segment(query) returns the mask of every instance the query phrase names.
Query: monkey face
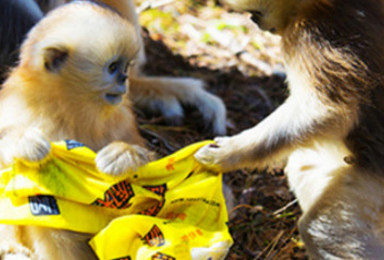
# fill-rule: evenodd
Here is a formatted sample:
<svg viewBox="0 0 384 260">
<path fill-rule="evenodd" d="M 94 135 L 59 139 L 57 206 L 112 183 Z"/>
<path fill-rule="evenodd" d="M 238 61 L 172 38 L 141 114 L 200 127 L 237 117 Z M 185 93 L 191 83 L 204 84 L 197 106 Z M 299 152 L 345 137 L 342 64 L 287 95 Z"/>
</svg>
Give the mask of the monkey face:
<svg viewBox="0 0 384 260">
<path fill-rule="evenodd" d="M 107 103 L 111 105 L 117 105 L 121 103 L 123 99 L 123 96 L 127 93 L 128 89 L 127 80 L 127 76 L 129 64 L 130 64 L 128 60 L 121 57 L 117 57 L 112 59 L 106 63 L 103 69 L 103 75 L 106 85 L 106 87 L 102 89 L 101 94 L 102 99 Z"/>
<path fill-rule="evenodd" d="M 50 81 L 52 85 L 52 89 L 60 90 L 61 93 L 73 96 L 82 97 L 90 102 L 99 104 L 116 106 L 122 103 L 128 92 L 128 71 L 132 63 L 132 59 L 136 56 L 129 52 L 123 52 L 117 47 L 114 52 L 119 54 L 111 55 L 106 51 L 99 48 L 103 55 L 97 56 L 91 54 L 95 52 L 90 48 L 75 48 L 71 50 L 69 47 L 51 46 L 43 51 L 44 65 L 40 75 Z M 76 99 L 71 97 L 72 101 Z"/>
<path fill-rule="evenodd" d="M 116 13 L 93 2 L 79 1 L 64 6 L 53 11 L 32 29 L 23 45 L 20 58 L 20 66 L 34 71 L 30 74 L 35 76 L 36 85 L 43 86 L 49 82 L 50 87 L 44 89 L 45 92 L 50 91 L 56 95 L 66 96 L 72 102 L 81 102 L 98 106 L 117 106 L 123 102 L 128 91 L 127 76 L 129 66 L 136 57 L 141 46 L 133 25 Z"/>
<path fill-rule="evenodd" d="M 251 20 L 258 25 L 260 29 L 269 31 L 277 34 L 281 34 L 287 25 L 294 5 L 298 5 L 300 1 L 298 0 L 283 0 L 285 1 L 277 0 L 222 0 L 228 5 L 235 10 L 240 11 L 247 11 L 251 13 Z"/>
</svg>

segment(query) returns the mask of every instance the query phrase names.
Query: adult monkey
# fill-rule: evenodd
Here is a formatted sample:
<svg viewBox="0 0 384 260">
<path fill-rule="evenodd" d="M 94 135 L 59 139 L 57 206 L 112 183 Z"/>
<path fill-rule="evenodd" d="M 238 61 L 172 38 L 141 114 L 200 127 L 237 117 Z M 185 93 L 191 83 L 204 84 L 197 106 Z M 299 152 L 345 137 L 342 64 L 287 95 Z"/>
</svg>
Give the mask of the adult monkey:
<svg viewBox="0 0 384 260">
<path fill-rule="evenodd" d="M 286 170 L 290 186 L 297 197 L 303 213 L 299 223 L 299 230 L 311 258 L 318 259 L 383 259 L 384 251 L 384 74 L 384 0 L 226 0 L 234 9 L 250 11 L 254 22 L 262 29 L 282 35 L 282 51 L 286 65 L 290 95 L 282 105 L 256 126 L 232 137 L 216 138 L 216 144 L 202 148 L 195 156 L 205 164 L 218 167 L 225 171 L 244 167 L 261 169 L 279 161 L 288 160 Z"/>
<path fill-rule="evenodd" d="M 226 109 L 221 99 L 211 94 L 205 90 L 203 81 L 193 78 L 159 77 L 152 77 L 141 74 L 141 67 L 146 61 L 142 38 L 139 37 L 139 42 L 142 46 L 137 54 L 135 64 L 131 70 L 130 75 L 131 98 L 136 107 L 143 110 L 146 110 L 153 114 L 162 114 L 167 123 L 177 125 L 182 123 L 184 116 L 183 105 L 193 106 L 197 108 L 203 117 L 204 124 L 211 129 L 212 133 L 218 135 L 225 134 L 226 130 Z M 37 21 L 43 17 L 43 13 L 47 12 L 58 6 L 71 1 L 69 0 L 16 0 L 14 1 L 0 0 L 0 23 L 0 81 L 5 79 L 9 67 L 15 64 L 17 55 L 18 47 L 25 34 Z M 134 25 L 136 32 L 139 36 L 141 30 L 133 1 L 134 0 L 101 0 L 100 2 L 108 5 L 117 11 L 130 22 Z"/>
</svg>

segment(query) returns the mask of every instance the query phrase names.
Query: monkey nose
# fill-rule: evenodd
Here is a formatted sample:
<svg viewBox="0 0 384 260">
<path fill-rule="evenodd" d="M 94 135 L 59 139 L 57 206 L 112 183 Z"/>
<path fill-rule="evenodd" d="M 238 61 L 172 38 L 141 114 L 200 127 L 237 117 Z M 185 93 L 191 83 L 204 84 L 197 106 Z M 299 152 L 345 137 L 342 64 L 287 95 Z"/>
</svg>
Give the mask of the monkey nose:
<svg viewBox="0 0 384 260">
<path fill-rule="evenodd" d="M 125 74 L 119 74 L 117 80 L 118 84 L 124 84 L 127 79 L 127 75 Z"/>
</svg>

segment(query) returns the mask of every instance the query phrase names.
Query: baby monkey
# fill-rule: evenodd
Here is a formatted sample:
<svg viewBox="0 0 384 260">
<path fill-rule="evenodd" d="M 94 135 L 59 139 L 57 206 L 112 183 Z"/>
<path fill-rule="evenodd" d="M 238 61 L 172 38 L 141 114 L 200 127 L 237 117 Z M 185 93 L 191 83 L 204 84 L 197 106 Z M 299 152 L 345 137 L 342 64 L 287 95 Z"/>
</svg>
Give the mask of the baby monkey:
<svg viewBox="0 0 384 260">
<path fill-rule="evenodd" d="M 127 77 L 133 59 L 139 50 L 140 46 L 134 26 L 110 9 L 92 2 L 78 1 L 52 11 L 31 30 L 22 46 L 19 65 L 12 70 L 0 93 L 0 167 L 9 166 L 15 158 L 36 163 L 42 162 L 50 152 L 50 141 L 69 139 L 76 140 L 97 151 L 96 164 L 101 173 L 123 177 L 130 171 L 146 163 L 151 159 L 151 154 L 143 147 L 144 143 L 138 132 L 127 95 L 128 90 Z M 43 227 L 0 225 L 0 259 L 42 259 L 47 260 L 56 259 L 96 259 L 87 242 L 91 235 Z"/>
<path fill-rule="evenodd" d="M 303 212 L 299 225 L 299 230 L 310 257 L 317 259 L 382 259 L 384 254 L 384 40 L 384 2 L 375 0 L 225 0 L 234 10 L 251 11 L 251 18 L 260 28 L 282 35 L 282 49 L 286 66 L 290 95 L 284 103 L 258 125 L 232 137 L 216 138 L 216 144 L 202 148 L 195 156 L 206 165 L 218 167 L 225 171 L 245 167 L 262 169 L 276 162 L 287 160 L 286 171 L 290 186 L 296 195 Z"/>
<path fill-rule="evenodd" d="M 136 42 L 140 47 L 135 57 L 135 61 L 129 72 L 130 98 L 134 106 L 146 114 L 153 115 L 161 115 L 168 124 L 178 125 L 182 124 L 186 115 L 184 111 L 184 107 L 194 107 L 200 112 L 205 129 L 210 131 L 216 135 L 222 135 L 226 133 L 226 110 L 222 100 L 218 97 L 208 92 L 205 88 L 205 83 L 200 79 L 188 77 L 153 76 L 145 75 L 143 66 L 147 63 L 143 40 L 141 36 L 141 29 L 135 7 L 134 0 L 97 0 L 96 2 L 107 5 L 121 14 L 121 16 L 128 20 L 136 30 L 137 38 Z M 64 4 L 76 0 L 13 0 L 11 1 L 0 1 L 0 81 L 1 83 L 8 73 L 10 66 L 16 62 L 18 47 L 24 37 L 24 34 L 48 12 Z M 130 39 L 127 39 L 127 44 L 130 44 Z"/>
</svg>

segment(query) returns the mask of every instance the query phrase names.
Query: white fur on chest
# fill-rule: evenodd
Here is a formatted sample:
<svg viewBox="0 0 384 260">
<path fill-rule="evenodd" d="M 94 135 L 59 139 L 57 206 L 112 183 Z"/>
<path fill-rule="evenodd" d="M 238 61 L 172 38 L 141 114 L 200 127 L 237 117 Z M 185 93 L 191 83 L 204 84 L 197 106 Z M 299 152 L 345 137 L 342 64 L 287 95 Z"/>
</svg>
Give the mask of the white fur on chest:
<svg viewBox="0 0 384 260">
<path fill-rule="evenodd" d="M 337 170 L 343 167 L 350 167 L 345 163 L 344 158 L 350 154 L 342 142 L 334 140 L 325 140 L 327 141 L 317 142 L 306 148 L 300 148 L 293 152 L 290 156 L 285 170 L 287 174 L 289 184 L 291 189 L 295 194 L 303 211 L 307 211 L 322 194 L 339 172 Z"/>
</svg>

